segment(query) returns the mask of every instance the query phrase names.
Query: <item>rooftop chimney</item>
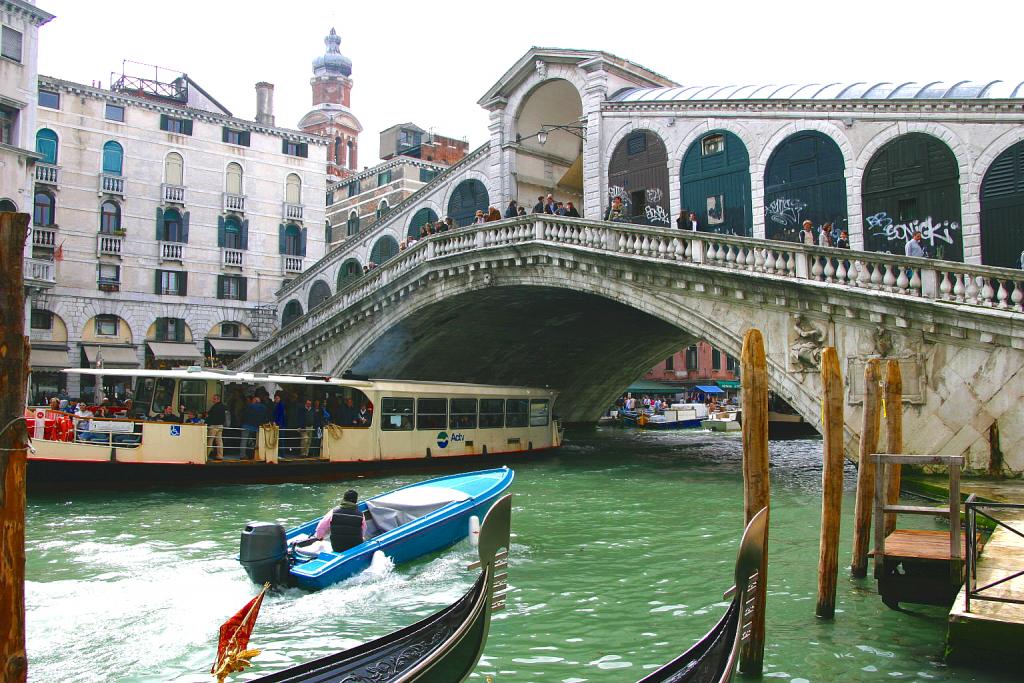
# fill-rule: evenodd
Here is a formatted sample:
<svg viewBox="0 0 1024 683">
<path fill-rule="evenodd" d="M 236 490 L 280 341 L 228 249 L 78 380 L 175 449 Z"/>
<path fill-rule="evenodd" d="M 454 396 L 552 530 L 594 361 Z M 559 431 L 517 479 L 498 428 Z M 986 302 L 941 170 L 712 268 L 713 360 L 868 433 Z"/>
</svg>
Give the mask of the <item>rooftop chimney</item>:
<svg viewBox="0 0 1024 683">
<path fill-rule="evenodd" d="M 274 126 L 273 105 L 273 93 L 274 85 L 266 82 L 258 82 L 255 87 L 257 92 L 257 97 L 256 122 L 263 125 Z"/>
</svg>

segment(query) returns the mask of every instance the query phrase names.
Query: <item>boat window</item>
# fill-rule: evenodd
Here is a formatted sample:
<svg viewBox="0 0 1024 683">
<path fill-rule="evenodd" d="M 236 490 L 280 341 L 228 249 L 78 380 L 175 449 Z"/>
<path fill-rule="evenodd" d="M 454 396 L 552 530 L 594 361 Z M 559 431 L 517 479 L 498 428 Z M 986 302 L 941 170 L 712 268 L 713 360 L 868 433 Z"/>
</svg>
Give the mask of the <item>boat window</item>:
<svg viewBox="0 0 1024 683">
<path fill-rule="evenodd" d="M 530 401 L 530 426 L 544 426 L 549 424 L 549 399 L 534 399 Z"/>
<path fill-rule="evenodd" d="M 207 389 L 205 380 L 182 380 L 179 391 L 179 403 L 185 406 L 186 410 L 194 410 L 197 416 L 206 411 L 207 402 Z"/>
<path fill-rule="evenodd" d="M 136 408 L 135 412 L 143 416 L 146 414 L 146 408 L 151 402 L 153 395 L 155 383 L 155 379 L 151 377 L 141 378 L 137 378 L 133 403 Z"/>
<path fill-rule="evenodd" d="M 166 406 L 173 405 L 173 401 L 175 382 L 174 378 L 157 378 L 152 407 L 154 413 L 161 413 Z"/>
<path fill-rule="evenodd" d="M 381 429 L 385 431 L 404 431 L 413 429 L 414 399 L 410 398 L 395 398 L 383 397 L 381 403 L 381 407 L 383 418 L 381 422 Z"/>
<path fill-rule="evenodd" d="M 447 400 L 443 398 L 433 398 L 431 399 L 421 398 L 417 400 L 417 429 L 426 429 L 430 430 L 439 429 L 445 429 L 447 422 Z"/>
<path fill-rule="evenodd" d="M 510 399 L 506 400 L 505 420 L 506 427 L 525 427 L 528 423 L 528 409 L 529 403 L 528 399 Z"/>
<path fill-rule="evenodd" d="M 499 428 L 503 427 L 505 406 L 504 399 L 480 399 L 479 408 L 479 428 Z"/>
<path fill-rule="evenodd" d="M 477 400 L 474 398 L 464 398 L 454 399 L 450 399 L 450 429 L 475 429 L 477 424 Z"/>
</svg>

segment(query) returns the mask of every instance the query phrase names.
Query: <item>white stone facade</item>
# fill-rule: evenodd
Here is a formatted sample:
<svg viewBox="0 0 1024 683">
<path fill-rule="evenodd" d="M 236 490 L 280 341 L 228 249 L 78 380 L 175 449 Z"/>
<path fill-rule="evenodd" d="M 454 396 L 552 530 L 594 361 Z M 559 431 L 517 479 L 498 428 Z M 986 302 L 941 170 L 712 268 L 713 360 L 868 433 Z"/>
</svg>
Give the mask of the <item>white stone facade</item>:
<svg viewBox="0 0 1024 683">
<path fill-rule="evenodd" d="M 32 308 L 53 313 L 66 335 L 33 329 L 33 340 L 67 343 L 71 368 L 83 364 L 82 343 L 129 346 L 141 366 L 146 360 L 146 342 L 156 340 L 154 324 L 159 318 L 183 319 L 188 327 L 180 341 L 193 344 L 199 355 L 208 354 L 205 339 L 222 337 L 221 323 L 238 323 L 240 338 L 265 338 L 277 325 L 267 309 L 281 285 L 325 254 L 326 141 L 316 136 L 237 119 L 219 112 L 184 106 L 119 90 L 108 90 L 40 76 L 39 88 L 59 95 L 58 107 L 41 107 L 36 129 L 53 131 L 58 139 L 53 175 L 35 188 L 52 196 L 56 205 L 52 226 L 33 225 L 36 257 L 54 259 L 57 286 L 33 299 Z M 157 270 L 188 274 L 184 295 L 158 293 Z M 181 214 L 183 225 L 177 238 L 161 231 L 157 212 L 169 209 Z M 120 211 L 119 230 L 101 229 L 101 205 L 112 201 Z M 117 316 L 122 322 L 114 335 L 98 335 L 93 321 L 96 315 Z M 111 173 L 103 149 L 114 142 L 123 150 L 121 174 Z M 230 218 L 245 234 L 245 243 L 229 243 L 224 236 L 224 221 Z M 219 276 L 244 278 L 244 296 L 226 291 Z M 166 117 L 189 120 L 189 135 L 163 129 Z M 305 244 L 291 240 L 282 254 L 285 227 Z M 78 389 L 71 380 L 67 389 L 74 397 Z M 116 284 L 108 282 L 117 271 Z"/>
</svg>

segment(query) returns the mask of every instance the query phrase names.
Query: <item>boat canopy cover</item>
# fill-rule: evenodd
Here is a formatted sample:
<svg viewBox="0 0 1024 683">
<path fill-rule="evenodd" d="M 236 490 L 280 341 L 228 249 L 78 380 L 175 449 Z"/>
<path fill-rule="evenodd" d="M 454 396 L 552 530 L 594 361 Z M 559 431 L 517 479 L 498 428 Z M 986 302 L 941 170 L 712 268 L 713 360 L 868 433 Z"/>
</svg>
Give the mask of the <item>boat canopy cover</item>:
<svg viewBox="0 0 1024 683">
<path fill-rule="evenodd" d="M 695 388 L 706 393 L 712 394 L 719 393 L 724 393 L 723 389 L 717 386 L 707 385 L 697 385 Z"/>
<path fill-rule="evenodd" d="M 385 532 L 424 516 L 451 503 L 467 500 L 471 497 L 466 492 L 439 486 L 416 486 L 386 494 L 366 501 L 368 512 L 381 533 Z"/>
</svg>

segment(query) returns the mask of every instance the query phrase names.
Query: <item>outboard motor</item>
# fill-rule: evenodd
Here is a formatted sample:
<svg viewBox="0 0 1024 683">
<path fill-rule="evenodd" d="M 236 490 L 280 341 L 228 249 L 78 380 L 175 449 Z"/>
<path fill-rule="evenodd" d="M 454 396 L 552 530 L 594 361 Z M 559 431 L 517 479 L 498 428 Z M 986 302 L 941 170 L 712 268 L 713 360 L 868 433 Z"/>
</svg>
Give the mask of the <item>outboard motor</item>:
<svg viewBox="0 0 1024 683">
<path fill-rule="evenodd" d="M 269 582 L 272 586 L 286 586 L 289 582 L 289 564 L 285 528 L 278 524 L 259 522 L 250 522 L 241 533 L 239 560 L 252 581 L 258 584 Z"/>
</svg>

